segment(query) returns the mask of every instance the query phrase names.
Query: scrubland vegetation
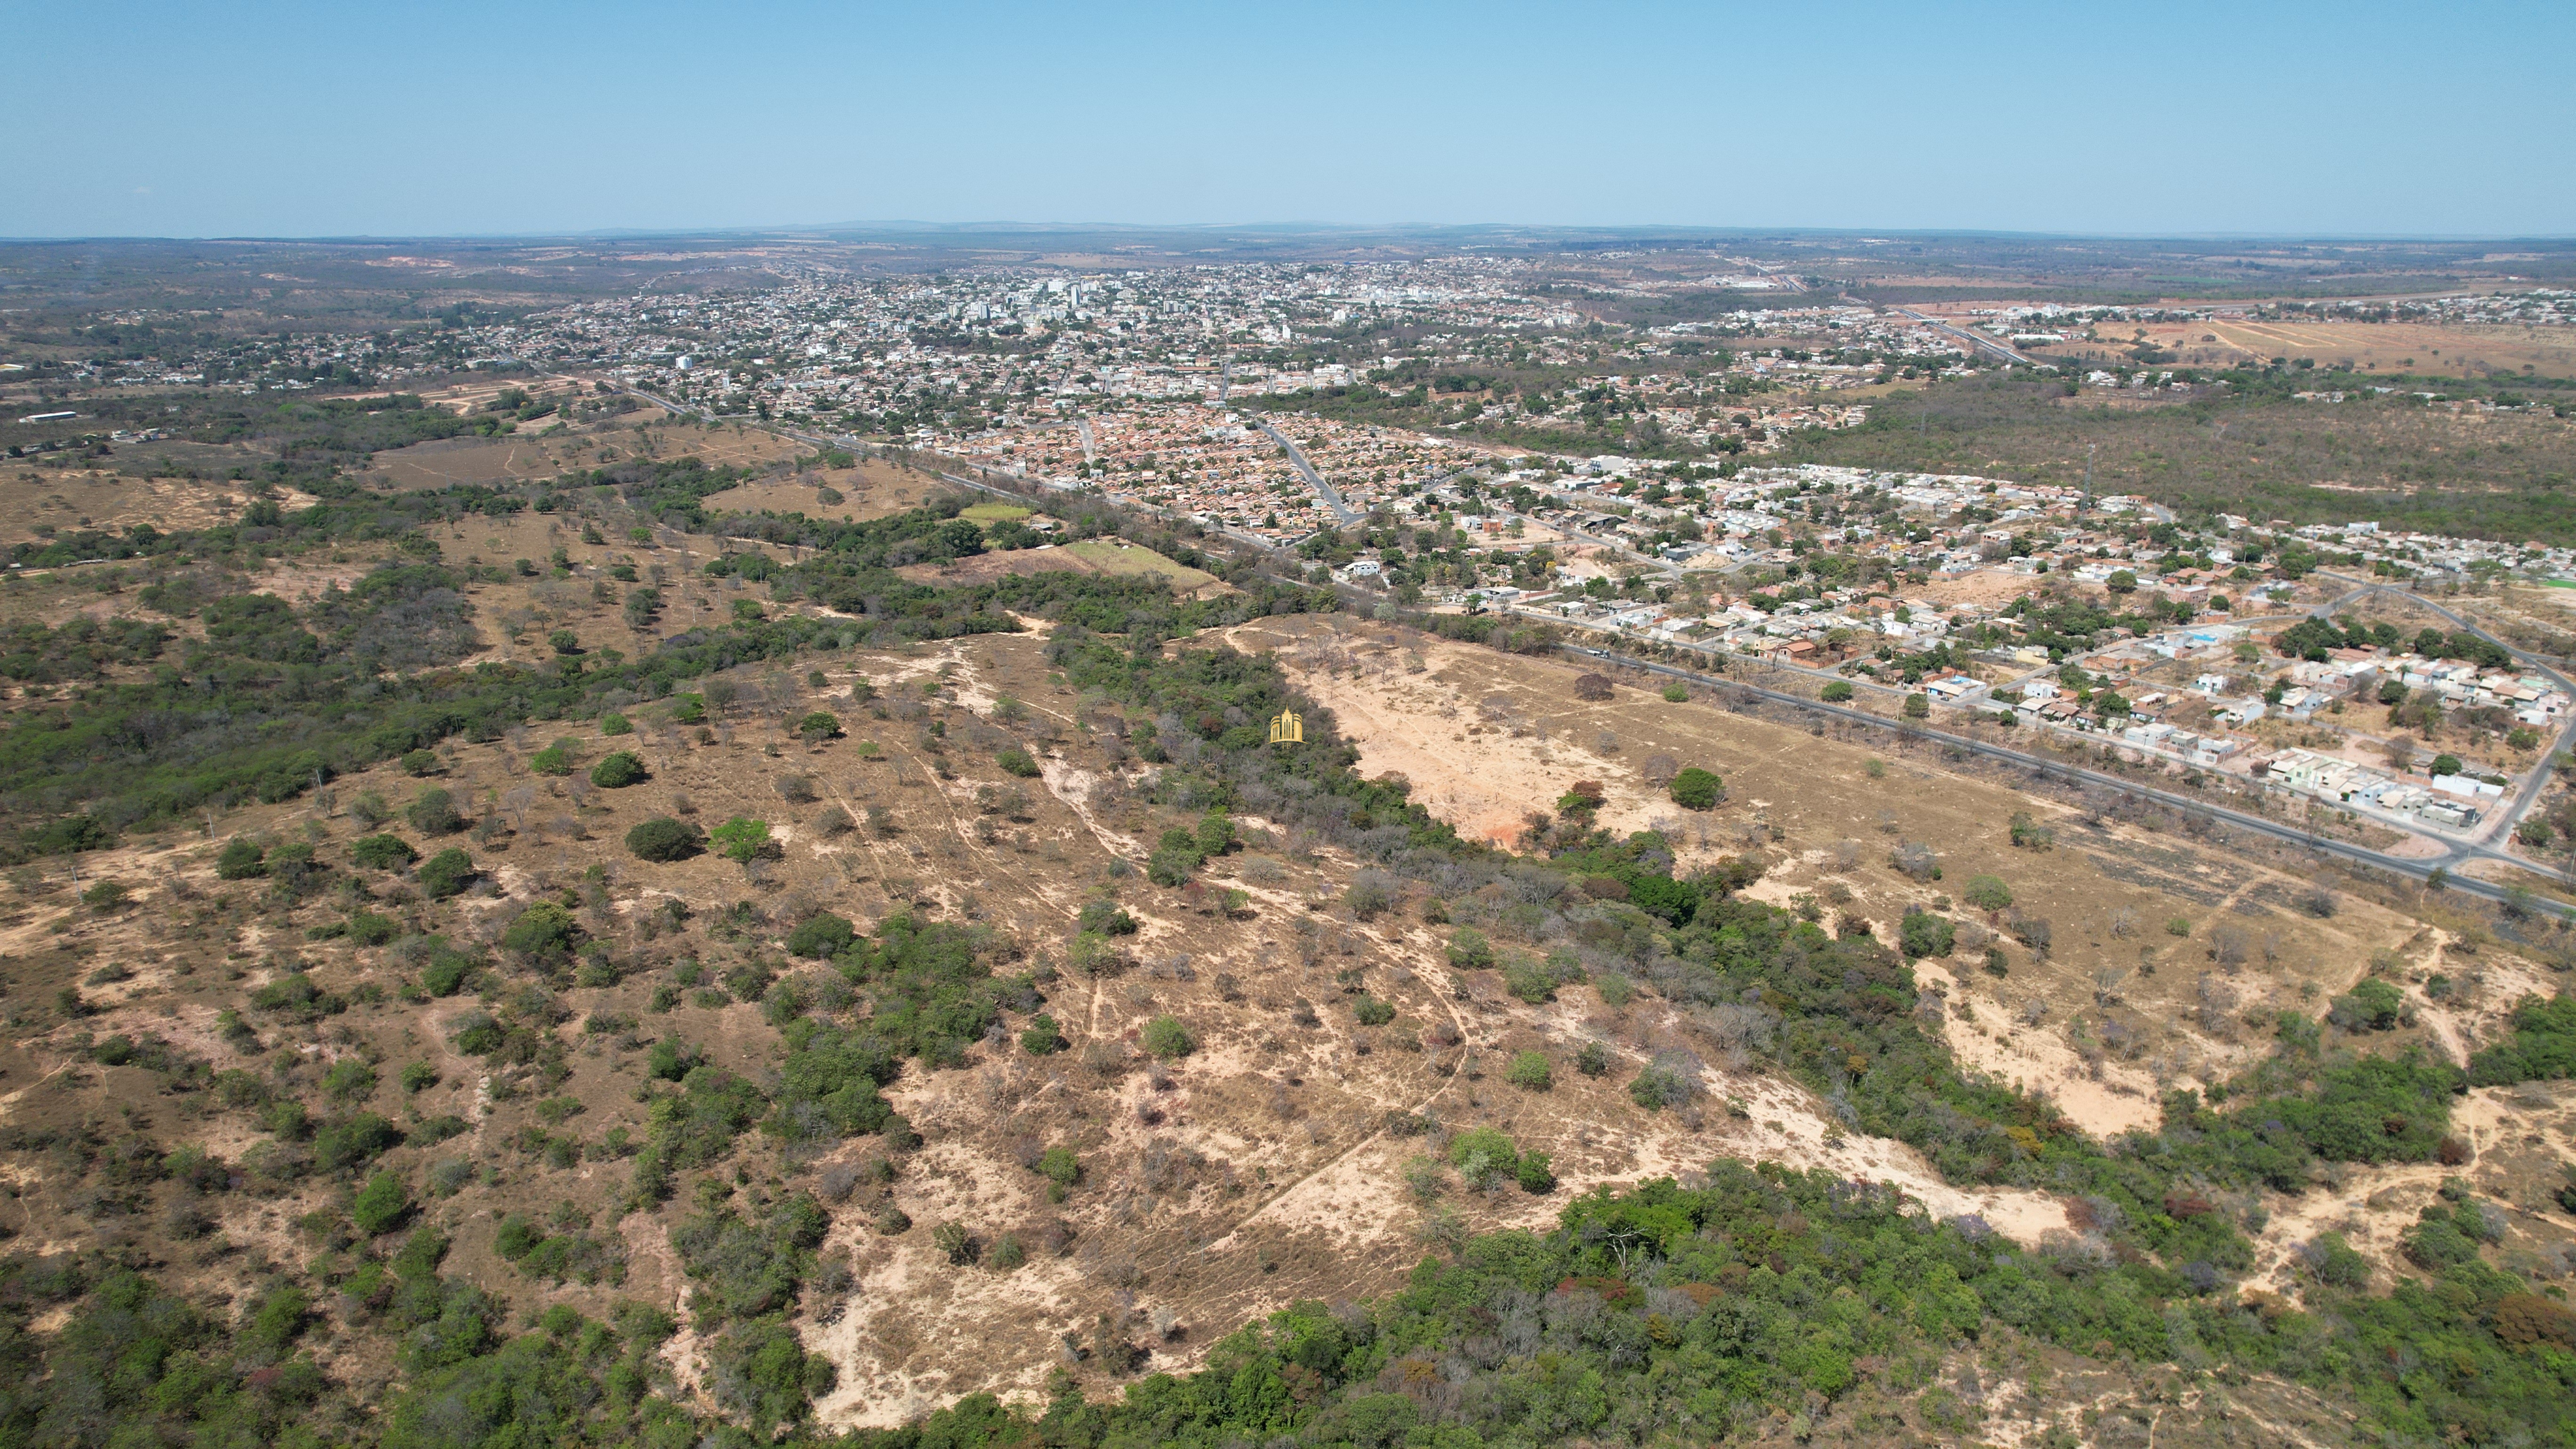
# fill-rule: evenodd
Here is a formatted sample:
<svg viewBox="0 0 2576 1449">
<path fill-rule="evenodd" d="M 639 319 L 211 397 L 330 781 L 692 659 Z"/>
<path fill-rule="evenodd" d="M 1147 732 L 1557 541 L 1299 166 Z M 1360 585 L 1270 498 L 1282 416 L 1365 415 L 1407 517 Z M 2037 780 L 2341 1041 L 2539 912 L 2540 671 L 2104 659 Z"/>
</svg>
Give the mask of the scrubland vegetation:
<svg viewBox="0 0 2576 1449">
<path fill-rule="evenodd" d="M 893 570 L 980 552 L 993 536 L 952 502 L 857 523 L 735 517 L 704 577 L 766 586 L 631 659 L 571 643 L 545 662 L 478 662 L 470 566 L 447 558 L 430 525 L 611 499 L 643 529 L 710 530 L 728 475 L 684 460 L 606 469 L 525 488 L 330 496 L 203 533 L 54 541 L 61 558 L 110 556 L 157 622 L 20 621 L 4 673 L 24 688 L 0 745 L 0 789 L 17 863 L 42 873 L 134 839 L 332 792 L 342 776 L 401 769 L 411 796 L 348 801 L 355 838 L 208 837 L 224 923 L 382 949 L 419 1058 L 302 1063 L 287 1034 L 367 1005 L 272 948 L 264 982 L 238 985 L 205 1031 L 91 1033 L 81 991 L 10 1003 L 12 1028 L 76 1053 L 74 1069 L 145 1073 L 176 1134 L 133 1112 L 10 1127 L 1 1148 L 76 1186 L 90 1225 L 149 1218 L 190 1244 L 287 1193 L 326 1189 L 290 1232 L 231 1250 L 239 1306 L 208 1307 L 144 1234 L 98 1246 L 20 1239 L 0 1267 L 0 1436 L 26 1443 L 743 1444 L 970 1445 L 1639 1443 L 1804 1435 L 1869 1393 L 1922 1399 L 1904 1428 L 1968 1434 L 1975 1413 L 1946 1394 L 1961 1354 L 2007 1341 L 2106 1364 L 2299 1385 L 2383 1443 L 2549 1444 L 2576 1432 L 2576 1313 L 2492 1260 L 2488 1205 L 2460 1185 L 2408 1231 L 2413 1275 L 2385 1282 L 2332 1232 L 2311 1240 L 2280 1293 L 2250 1286 L 2266 1194 L 2307 1193 L 2352 1166 L 2457 1163 L 2453 1115 L 2469 1087 L 2567 1077 L 2576 1059 L 2567 1001 L 2530 1001 L 2464 1071 L 2423 1053 L 2368 1050 L 2375 1004 L 2354 991 L 2349 1032 L 2285 1011 L 2256 1065 L 2163 1102 L 2157 1128 L 2098 1139 L 2043 1098 L 1961 1068 L 1912 962 L 1952 951 L 1947 917 L 1878 937 L 1754 899 L 1758 860 L 1683 868 L 1677 833 L 1605 830 L 1578 787 L 1512 851 L 1465 839 L 1399 780 L 1363 776 L 1355 749 L 1278 666 L 1201 637 L 1227 624 L 1336 607 L 1334 596 L 1157 539 L 1231 587 L 1186 601 L 1153 576 L 1038 573 L 938 588 Z M 888 1094 L 994 1061 L 1059 1061 L 1081 1039 L 1080 991 L 1124 970 L 1143 923 L 1108 895 L 1081 900 L 1052 940 L 908 906 L 866 925 L 819 903 L 785 923 L 751 903 L 645 905 L 621 922 L 593 872 L 478 929 L 509 807 L 437 784 L 445 749 L 531 731 L 530 776 L 610 793 L 659 788 L 644 733 L 713 730 L 743 664 L 817 669 L 921 642 L 1028 631 L 1065 691 L 1116 716 L 1135 792 L 1175 823 L 1143 842 L 1132 873 L 1211 917 L 1246 912 L 1277 863 L 1216 879 L 1257 819 L 1344 875 L 1313 911 L 1435 928 L 1451 967 L 1534 1010 L 1575 991 L 1688 1019 L 1730 1061 L 1525 1051 L 1495 1069 L 1512 1091 L 1542 1100 L 1608 1077 L 1629 1123 L 1705 1110 L 1712 1064 L 1774 1070 L 1819 1101 L 1837 1131 L 1906 1142 L 1952 1184 L 2033 1189 L 2068 1202 L 2071 1233 L 2019 1244 L 1972 1215 L 1937 1219 L 1887 1186 L 1747 1162 L 1570 1197 L 1542 1227 L 1471 1234 L 1429 1213 L 1420 1266 L 1387 1295 L 1218 1325 L 1191 1371 L 1138 1377 L 1131 1325 L 1104 1319 L 1037 1403 L 973 1396 L 904 1428 L 828 1433 L 811 1416 L 840 1372 L 810 1341 L 816 1325 L 871 1311 L 825 1244 L 836 1219 L 928 1238 L 951 1275 L 1016 1272 L 1044 1245 L 964 1219 L 917 1226 L 879 1187 L 934 1147 Z M 487 1236 L 497 1267 L 464 1271 L 440 1207 L 494 1172 L 463 1114 L 376 1108 L 436 1088 L 459 1064 L 542 1095 L 510 1151 L 605 1183 L 601 1202 L 512 1201 Z M 688 931 L 707 945 L 655 986 L 654 1016 L 692 999 L 757 1005 L 758 1070 L 683 1032 L 566 1004 L 638 969 L 633 936 Z M 755 880 L 782 851 L 778 816 L 696 820 L 678 800 L 595 849 L 640 872 L 722 868 Z M 1558 1164 L 1503 1131 L 1406 1118 L 1386 1131 L 1439 1137 L 1414 1169 L 1418 1191 L 1558 1196 Z M 632 1266 L 621 1221 L 660 1211 L 686 1283 L 691 1382 L 665 1356 L 681 1318 L 617 1294 Z M 632 1044 L 638 1126 L 583 1132 L 571 1057 L 599 1040 Z M 361 577 L 302 606 L 236 586 L 268 561 L 365 550 Z M 1044 744 L 995 730 L 987 818 L 1011 819 L 1048 786 Z M 866 684 L 830 713 L 794 710 L 780 741 L 870 758 L 848 735 L 894 717 Z M 778 791 L 829 838 L 889 837 L 897 823 L 786 774 Z M 1157 1074 L 1208 1051 L 1213 1023 L 1142 1009 L 1135 1044 Z M 1090 1180 L 1071 1146 L 1028 1150 L 1029 1178 L 1058 1202 Z M 1716 810 L 1726 783 L 1697 764 L 1664 777 L 1676 809 Z M 1367 1030 L 1414 1029 L 1355 979 L 1344 1009 Z M 1959 887 L 1979 909 L 2008 909 L 2011 887 L 1989 876 Z M 1269 744 L 1268 718 L 1304 712 L 1303 745 Z M 1545 644 L 1485 623 L 1474 637 L 1508 650 Z M 952 742 L 922 725 L 922 757 L 948 764 Z M 79 898 L 95 917 L 127 908 L 108 891 Z"/>
</svg>

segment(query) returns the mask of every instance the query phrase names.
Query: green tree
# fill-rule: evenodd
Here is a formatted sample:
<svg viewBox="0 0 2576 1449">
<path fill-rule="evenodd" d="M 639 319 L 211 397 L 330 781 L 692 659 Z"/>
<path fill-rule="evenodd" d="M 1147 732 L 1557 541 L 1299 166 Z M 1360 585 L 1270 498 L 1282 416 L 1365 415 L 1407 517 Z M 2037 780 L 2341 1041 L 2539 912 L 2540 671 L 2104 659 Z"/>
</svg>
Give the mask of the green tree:
<svg viewBox="0 0 2576 1449">
<path fill-rule="evenodd" d="M 463 829 L 466 823 L 456 809 L 453 796 L 444 788 L 432 787 L 423 790 L 406 810 L 406 818 L 419 833 L 431 836 L 451 834 Z"/>
<path fill-rule="evenodd" d="M 1669 795 L 1675 804 L 1690 810 L 1709 810 L 1715 807 L 1723 791 L 1722 777 L 1701 767 L 1691 766 L 1677 772 L 1669 787 Z"/>
<path fill-rule="evenodd" d="M 1955 944 L 1955 925 L 1947 918 L 1930 912 L 1911 910 L 1902 918 L 1899 929 L 1899 947 L 1908 958 L 1945 957 L 1951 954 Z"/>
<path fill-rule="evenodd" d="M 1094 899 L 1084 903 L 1077 913 L 1076 932 L 1095 933 L 1104 936 L 1133 935 L 1141 929 L 1135 917 L 1111 899 Z"/>
<path fill-rule="evenodd" d="M 695 825 L 668 817 L 657 817 L 642 822 L 630 829 L 625 838 L 625 845 L 631 854 L 642 860 L 663 863 L 675 862 L 693 857 L 704 848 L 705 838 Z"/>
<path fill-rule="evenodd" d="M 504 948 L 524 958 L 535 961 L 557 961 L 568 958 L 582 934 L 571 912 L 557 902 L 541 900 L 525 908 L 504 931 L 501 942 Z"/>
<path fill-rule="evenodd" d="M 358 839 L 349 847 L 352 863 L 364 868 L 381 871 L 397 870 L 411 865 L 418 857 L 417 851 L 400 837 L 390 834 L 377 834 Z"/>
<path fill-rule="evenodd" d="M 1458 1134 L 1451 1143 L 1450 1160 L 1470 1186 L 1483 1190 L 1499 1179 L 1516 1178 L 1521 1157 L 1510 1137 L 1493 1127 L 1474 1127 Z"/>
<path fill-rule="evenodd" d="M 1174 828 L 1148 857 L 1146 876 L 1156 884 L 1175 888 L 1187 884 L 1193 874 L 1204 861 L 1191 832 Z"/>
<path fill-rule="evenodd" d="M 663 603 L 662 594 L 651 586 L 638 586 L 628 589 L 621 609 L 629 628 L 641 632 L 651 629 L 658 617 Z"/>
<path fill-rule="evenodd" d="M 2385 981 L 2366 977 L 2356 984 L 2350 993 L 2332 998 L 2328 1015 L 2339 1027 L 2349 1031 L 2388 1031 L 2399 1025 L 2404 1011 L 2404 998 L 2396 988 Z"/>
<path fill-rule="evenodd" d="M 1060 1188 L 1070 1188 L 1080 1180 L 1082 1170 L 1076 1154 L 1069 1148 L 1060 1145 L 1047 1148 L 1036 1161 L 1035 1171 Z"/>
<path fill-rule="evenodd" d="M 856 929 L 848 919 L 828 911 L 819 911 L 798 925 L 788 936 L 786 946 L 791 955 L 810 958 L 828 958 L 837 956 L 848 949 L 856 939 Z"/>
<path fill-rule="evenodd" d="M 466 851 L 456 847 L 449 847 L 440 851 L 421 864 L 415 873 L 415 879 L 425 895 L 435 900 L 450 898 L 463 892 L 481 873 Z"/>
<path fill-rule="evenodd" d="M 624 788 L 644 781 L 650 777 L 641 758 L 631 751 L 620 750 L 605 756 L 593 767 L 589 777 L 592 785 L 605 789 Z"/>
<path fill-rule="evenodd" d="M 350 1217 L 359 1230 L 371 1236 L 380 1236 L 400 1226 L 411 1215 L 412 1203 L 407 1186 L 401 1177 L 389 1171 L 375 1173 L 353 1198 Z"/>
</svg>

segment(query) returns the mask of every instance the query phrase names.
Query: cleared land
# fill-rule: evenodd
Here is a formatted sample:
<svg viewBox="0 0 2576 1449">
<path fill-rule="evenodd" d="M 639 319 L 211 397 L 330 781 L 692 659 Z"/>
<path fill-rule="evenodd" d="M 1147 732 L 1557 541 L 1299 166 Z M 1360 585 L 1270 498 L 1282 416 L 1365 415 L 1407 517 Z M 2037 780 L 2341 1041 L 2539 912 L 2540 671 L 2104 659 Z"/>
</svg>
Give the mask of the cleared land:
<svg viewBox="0 0 2576 1449">
<path fill-rule="evenodd" d="M 2057 384 L 1983 377 L 1884 400 L 1857 429 L 1799 435 L 1779 461 L 1831 463 L 1896 471 L 1969 473 L 2064 485 L 2081 484 L 2091 444 L 2099 491 L 2138 493 L 2168 506 L 2305 522 L 2375 517 L 2393 528 L 2560 543 L 2576 539 L 2576 512 L 2564 506 L 2563 489 L 2576 471 L 2576 423 L 2544 412 L 2482 413 L 2392 397 L 2330 403 L 2247 397 L 2152 403 L 2065 397 Z"/>
<path fill-rule="evenodd" d="M 1002 577 L 1060 571 L 1104 575 L 1154 576 L 1166 580 L 1177 594 L 1191 598 L 1224 591 L 1229 587 L 1209 573 L 1182 565 L 1149 548 L 1114 540 L 1094 539 L 1069 544 L 996 551 L 944 563 L 906 565 L 895 572 L 915 582 L 944 584 L 979 583 Z"/>
<path fill-rule="evenodd" d="M 2218 319 L 2206 323 L 2146 325 L 2147 338 L 2161 350 L 2174 352 L 2181 365 L 2228 367 L 2268 362 L 2271 358 L 2311 358 L 2319 365 L 2376 373 L 2485 375 L 2530 373 L 2557 378 L 2576 376 L 2576 339 L 2563 335 L 2565 329 L 2544 330 L 2518 326 L 2450 326 L 2401 322 L 2259 322 Z"/>
<path fill-rule="evenodd" d="M 123 532 L 144 524 L 166 531 L 211 527 L 230 519 L 248 499 L 246 484 L 166 477 L 142 478 L 110 471 L 21 469 L 10 472 L 0 492 L 7 505 L 0 513 L 0 543 L 16 543 L 91 528 Z"/>
</svg>

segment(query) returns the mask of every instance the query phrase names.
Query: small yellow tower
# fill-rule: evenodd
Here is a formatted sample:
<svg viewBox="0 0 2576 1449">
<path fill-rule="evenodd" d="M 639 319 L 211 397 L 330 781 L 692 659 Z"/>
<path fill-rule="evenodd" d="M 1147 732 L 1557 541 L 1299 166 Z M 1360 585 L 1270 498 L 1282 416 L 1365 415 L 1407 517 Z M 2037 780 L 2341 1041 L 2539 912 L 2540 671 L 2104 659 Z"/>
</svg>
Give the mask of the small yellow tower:
<svg viewBox="0 0 2576 1449">
<path fill-rule="evenodd" d="M 1303 743 L 1302 720 L 1295 711 L 1284 711 L 1271 720 L 1269 726 L 1269 743 Z"/>
</svg>

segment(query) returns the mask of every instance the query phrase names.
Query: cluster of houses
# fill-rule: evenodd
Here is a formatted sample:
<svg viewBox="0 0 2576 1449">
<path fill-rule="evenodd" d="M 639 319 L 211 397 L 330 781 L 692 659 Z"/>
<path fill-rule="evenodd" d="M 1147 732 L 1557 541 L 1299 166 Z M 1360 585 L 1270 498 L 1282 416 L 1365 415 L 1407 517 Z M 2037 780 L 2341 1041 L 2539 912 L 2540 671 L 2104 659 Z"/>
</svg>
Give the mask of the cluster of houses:
<svg viewBox="0 0 2576 1449">
<path fill-rule="evenodd" d="M 2293 747 L 2273 752 L 2254 762 L 2252 773 L 2317 797 L 2395 817 L 2407 817 L 2440 827 L 2465 828 L 2481 820 L 2484 805 L 2503 795 L 2504 785 L 2486 778 L 2460 774 L 2399 778 L 2350 760 Z"/>
</svg>

